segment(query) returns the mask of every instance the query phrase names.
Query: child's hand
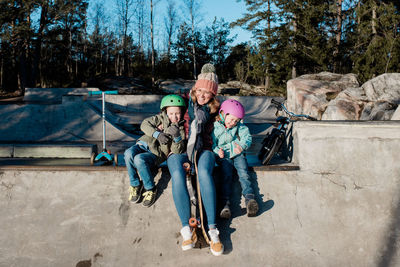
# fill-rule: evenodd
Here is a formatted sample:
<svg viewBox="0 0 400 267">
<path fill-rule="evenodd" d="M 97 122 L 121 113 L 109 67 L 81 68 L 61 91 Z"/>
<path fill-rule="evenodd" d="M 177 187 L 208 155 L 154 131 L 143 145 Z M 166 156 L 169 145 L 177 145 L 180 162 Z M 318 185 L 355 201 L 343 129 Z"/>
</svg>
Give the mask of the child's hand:
<svg viewBox="0 0 400 267">
<path fill-rule="evenodd" d="M 218 152 L 218 155 L 220 158 L 224 158 L 224 152 L 222 148 L 220 148 Z"/>
<path fill-rule="evenodd" d="M 240 154 L 243 150 L 241 146 L 239 144 L 235 143 L 234 142 L 235 147 L 233 151 L 234 151 L 235 154 Z"/>
<path fill-rule="evenodd" d="M 160 143 L 164 145 L 169 144 L 167 143 L 171 140 L 170 136 L 164 133 L 160 133 L 157 138 L 157 139 Z"/>
<path fill-rule="evenodd" d="M 170 134 L 173 138 L 181 136 L 180 135 L 180 131 L 178 127 L 179 126 L 173 125 L 172 125 L 166 129 L 165 132 L 165 133 Z"/>
</svg>

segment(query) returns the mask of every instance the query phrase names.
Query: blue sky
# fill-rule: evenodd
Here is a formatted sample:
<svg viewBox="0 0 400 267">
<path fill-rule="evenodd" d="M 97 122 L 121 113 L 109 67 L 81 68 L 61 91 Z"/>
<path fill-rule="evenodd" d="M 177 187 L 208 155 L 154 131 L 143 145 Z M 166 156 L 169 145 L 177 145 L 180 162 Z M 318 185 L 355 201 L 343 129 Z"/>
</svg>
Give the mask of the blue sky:
<svg viewBox="0 0 400 267">
<path fill-rule="evenodd" d="M 211 24 L 215 16 L 219 19 L 220 18 L 224 18 L 225 21 L 229 23 L 243 17 L 246 12 L 246 6 L 243 0 L 239 2 L 235 0 L 202 0 L 200 12 L 204 15 L 204 21 Z M 251 32 L 244 30 L 240 27 L 236 27 L 231 30 L 231 35 L 238 34 L 238 36 L 234 43 L 236 44 L 242 42 L 249 41 L 251 37 Z"/>
<path fill-rule="evenodd" d="M 199 22 L 199 27 L 204 29 L 206 25 L 211 25 L 215 16 L 218 19 L 222 18 L 229 23 L 241 18 L 246 11 L 246 6 L 243 0 L 239 2 L 235 0 L 200 0 L 200 9 L 197 11 L 201 19 Z M 155 31 L 156 35 L 161 36 L 164 28 L 164 24 L 163 19 L 166 13 L 166 0 L 159 0 L 159 1 L 155 8 Z M 233 43 L 233 45 L 251 40 L 251 33 L 239 27 L 231 28 L 231 38 L 237 33 L 237 37 Z M 96 2 L 101 2 L 105 3 L 105 8 L 111 17 L 114 12 L 116 4 L 115 5 L 116 0 L 89 0 L 89 4 L 91 5 Z M 181 0 L 175 0 L 178 9 L 182 9 L 183 5 Z M 159 45 L 161 46 L 162 41 L 158 41 Z M 182 20 L 183 14 L 179 14 Z M 156 3 L 156 0 L 152 1 Z"/>
</svg>

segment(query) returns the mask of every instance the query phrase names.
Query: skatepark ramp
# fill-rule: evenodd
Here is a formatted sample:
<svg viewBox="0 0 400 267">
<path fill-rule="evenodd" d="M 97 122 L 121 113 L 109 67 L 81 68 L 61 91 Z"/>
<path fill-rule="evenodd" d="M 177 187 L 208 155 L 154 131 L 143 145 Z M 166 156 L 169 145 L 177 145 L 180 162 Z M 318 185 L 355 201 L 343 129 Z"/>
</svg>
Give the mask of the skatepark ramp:
<svg viewBox="0 0 400 267">
<path fill-rule="evenodd" d="M 0 224 L 3 228 L 0 232 L 0 266 L 203 266 L 207 264 L 224 266 L 400 266 L 400 166 L 399 162 L 400 140 L 400 125 L 399 121 L 383 122 L 304 122 L 296 122 L 293 133 L 294 143 L 294 162 L 300 166 L 298 170 L 286 171 L 272 170 L 267 171 L 255 167 L 251 173 L 261 210 L 256 217 L 250 218 L 244 214 L 239 184 L 235 182 L 233 204 L 233 217 L 229 220 L 217 221 L 225 251 L 221 257 L 214 257 L 207 248 L 190 250 L 185 252 L 181 251 L 180 223 L 173 203 L 170 177 L 165 167 L 161 168 L 156 178 L 159 190 L 157 200 L 153 206 L 146 208 L 140 204 L 129 204 L 127 198 L 129 180 L 124 167 L 69 167 L 37 168 L 0 166 Z"/>
</svg>

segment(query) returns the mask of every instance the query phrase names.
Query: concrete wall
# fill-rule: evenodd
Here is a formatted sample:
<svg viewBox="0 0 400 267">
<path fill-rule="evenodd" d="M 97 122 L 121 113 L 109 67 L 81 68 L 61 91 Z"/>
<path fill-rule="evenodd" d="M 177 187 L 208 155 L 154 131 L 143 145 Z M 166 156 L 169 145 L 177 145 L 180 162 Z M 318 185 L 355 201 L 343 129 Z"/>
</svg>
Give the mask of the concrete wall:
<svg viewBox="0 0 400 267">
<path fill-rule="evenodd" d="M 18 143 L 29 142 L 94 142 L 102 140 L 102 105 L 101 96 L 87 97 L 88 90 L 94 91 L 99 89 L 93 88 L 52 88 L 48 89 L 30 88 L 25 96 L 27 103 L 19 104 L 0 105 L 0 116 L 2 120 L 0 127 L 0 142 Z M 159 107 L 162 96 L 158 95 L 106 95 L 106 125 L 107 141 L 120 141 L 131 142 L 139 136 L 122 129 L 125 125 L 127 130 L 134 124 L 139 124 L 146 118 L 159 112 Z M 265 124 L 273 120 L 276 109 L 270 105 L 270 97 L 234 97 L 244 104 L 247 114 L 244 122 L 249 123 Z M 221 97 L 222 102 L 226 97 Z"/>
<path fill-rule="evenodd" d="M 102 122 L 101 111 L 96 113 L 81 96 L 77 97 L 72 97 L 67 101 L 62 104 L 26 104 L 20 105 L 16 104 L 4 105 L 0 105 L 0 115 L 2 119 L 0 127 L 0 142 L 92 142 L 102 140 Z M 107 141 L 132 141 L 134 137 L 122 131 L 108 122 L 106 126 Z"/>
<path fill-rule="evenodd" d="M 226 251 L 222 257 L 213 257 L 207 248 L 181 252 L 180 223 L 173 203 L 170 178 L 165 169 L 158 174 L 159 198 L 152 207 L 146 208 L 139 204 L 129 204 L 127 200 L 128 178 L 124 168 L 111 168 L 87 171 L 57 169 L 36 171 L 5 168 L 0 167 L 0 241 L 0 266 L 90 266 L 142 266 L 203 266 L 207 264 L 224 266 L 400 266 L 400 198 L 400 168 L 398 151 L 400 151 L 400 124 L 384 122 L 299 122 L 294 125 L 295 160 L 299 163 L 300 171 L 253 171 L 254 186 L 261 209 L 257 217 L 249 218 L 243 213 L 239 185 L 235 182 L 232 220 L 217 222 Z"/>
</svg>

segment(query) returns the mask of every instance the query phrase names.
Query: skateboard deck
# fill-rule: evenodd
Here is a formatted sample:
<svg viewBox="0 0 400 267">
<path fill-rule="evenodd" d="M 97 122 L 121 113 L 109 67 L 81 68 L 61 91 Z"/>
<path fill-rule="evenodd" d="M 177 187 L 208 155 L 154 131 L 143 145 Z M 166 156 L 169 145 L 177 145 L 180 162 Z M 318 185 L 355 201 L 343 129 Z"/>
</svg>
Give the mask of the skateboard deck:
<svg viewBox="0 0 400 267">
<path fill-rule="evenodd" d="M 189 220 L 189 225 L 194 235 L 196 235 L 194 248 L 201 248 L 209 246 L 210 242 L 204 225 L 204 214 L 202 201 L 201 197 L 200 186 L 198 179 L 197 161 L 196 152 L 195 155 L 195 161 L 194 165 L 195 169 L 195 175 L 192 175 L 190 163 L 184 163 L 184 168 L 186 171 L 186 178 L 187 186 L 190 198 L 191 212 L 191 217 Z"/>
</svg>

